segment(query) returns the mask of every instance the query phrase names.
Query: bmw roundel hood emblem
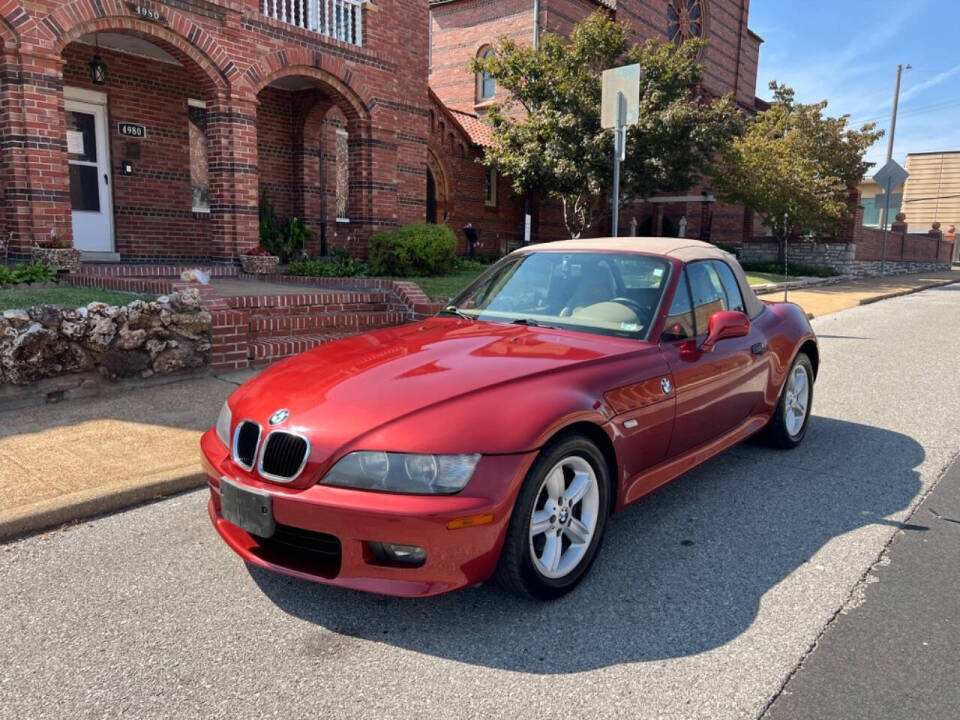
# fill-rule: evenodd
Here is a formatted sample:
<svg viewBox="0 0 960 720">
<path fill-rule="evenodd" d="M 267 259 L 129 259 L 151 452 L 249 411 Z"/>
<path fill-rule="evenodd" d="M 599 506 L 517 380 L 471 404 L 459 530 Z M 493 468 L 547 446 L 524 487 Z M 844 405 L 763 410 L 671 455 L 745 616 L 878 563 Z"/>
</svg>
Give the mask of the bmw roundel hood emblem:
<svg viewBox="0 0 960 720">
<path fill-rule="evenodd" d="M 290 414 L 289 410 L 285 409 L 280 409 L 271 416 L 268 421 L 270 426 L 275 426 L 281 424 L 289 418 Z"/>
</svg>

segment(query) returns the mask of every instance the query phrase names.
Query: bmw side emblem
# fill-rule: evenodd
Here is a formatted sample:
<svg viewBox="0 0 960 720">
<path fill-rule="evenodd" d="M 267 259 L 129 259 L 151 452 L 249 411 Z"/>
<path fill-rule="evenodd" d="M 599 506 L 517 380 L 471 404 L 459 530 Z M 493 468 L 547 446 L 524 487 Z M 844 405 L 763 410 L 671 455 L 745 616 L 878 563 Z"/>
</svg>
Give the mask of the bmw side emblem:
<svg viewBox="0 0 960 720">
<path fill-rule="evenodd" d="M 289 410 L 285 409 L 277 410 L 268 420 L 270 426 L 275 426 L 281 424 L 289 418 L 290 414 Z"/>
<path fill-rule="evenodd" d="M 671 393 L 672 389 L 672 384 L 669 378 L 665 377 L 661 379 L 661 388 L 663 393 L 667 395 Z"/>
</svg>

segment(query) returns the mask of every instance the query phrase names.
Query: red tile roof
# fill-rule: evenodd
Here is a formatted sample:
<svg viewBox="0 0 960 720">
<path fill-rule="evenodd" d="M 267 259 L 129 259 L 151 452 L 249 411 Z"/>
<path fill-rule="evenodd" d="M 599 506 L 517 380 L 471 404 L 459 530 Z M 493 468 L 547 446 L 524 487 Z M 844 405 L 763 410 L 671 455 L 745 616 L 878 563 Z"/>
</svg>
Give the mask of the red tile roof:
<svg viewBox="0 0 960 720">
<path fill-rule="evenodd" d="M 453 109 L 448 107 L 447 110 L 462 127 L 469 137 L 471 142 L 475 145 L 486 147 L 492 145 L 492 128 L 485 122 L 476 115 Z"/>
</svg>

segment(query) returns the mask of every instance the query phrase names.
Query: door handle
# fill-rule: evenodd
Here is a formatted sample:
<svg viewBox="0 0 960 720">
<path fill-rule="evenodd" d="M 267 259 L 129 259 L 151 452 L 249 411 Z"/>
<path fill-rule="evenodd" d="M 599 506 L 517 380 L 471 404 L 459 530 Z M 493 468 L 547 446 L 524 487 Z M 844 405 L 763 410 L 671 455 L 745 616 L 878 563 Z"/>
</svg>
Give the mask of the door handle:
<svg viewBox="0 0 960 720">
<path fill-rule="evenodd" d="M 107 173 L 104 173 L 104 180 L 106 185 L 109 186 L 109 178 Z"/>
<path fill-rule="evenodd" d="M 766 350 L 766 346 L 763 342 L 759 342 L 752 345 L 750 349 L 753 355 L 761 355 Z"/>
</svg>

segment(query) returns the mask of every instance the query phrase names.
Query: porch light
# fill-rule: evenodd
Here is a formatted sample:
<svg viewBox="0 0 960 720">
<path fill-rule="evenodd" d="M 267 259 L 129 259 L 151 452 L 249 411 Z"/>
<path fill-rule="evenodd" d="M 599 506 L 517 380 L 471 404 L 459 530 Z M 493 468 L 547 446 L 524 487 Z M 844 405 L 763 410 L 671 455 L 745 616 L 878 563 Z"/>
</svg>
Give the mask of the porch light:
<svg viewBox="0 0 960 720">
<path fill-rule="evenodd" d="M 100 54 L 95 54 L 92 61 L 89 64 L 91 74 L 91 78 L 94 85 L 101 86 L 105 85 L 107 80 L 107 66 L 102 60 Z"/>
</svg>

